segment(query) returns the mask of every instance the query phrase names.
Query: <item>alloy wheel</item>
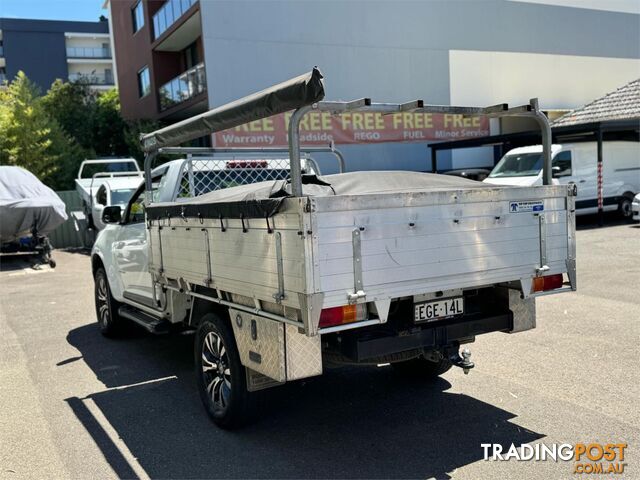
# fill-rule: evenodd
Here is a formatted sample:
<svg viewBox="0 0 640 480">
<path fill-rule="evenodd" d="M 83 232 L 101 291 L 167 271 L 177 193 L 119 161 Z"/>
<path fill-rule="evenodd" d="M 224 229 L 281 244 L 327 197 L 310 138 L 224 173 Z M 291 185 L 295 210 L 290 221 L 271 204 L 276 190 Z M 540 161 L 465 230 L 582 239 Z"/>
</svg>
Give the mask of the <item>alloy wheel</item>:
<svg viewBox="0 0 640 480">
<path fill-rule="evenodd" d="M 231 393 L 231 374 L 227 352 L 221 337 L 216 332 L 208 332 L 203 340 L 202 357 L 202 373 L 206 390 L 216 409 L 224 410 L 228 407 Z"/>
<path fill-rule="evenodd" d="M 110 315 L 108 303 L 108 293 L 106 281 L 103 276 L 99 276 L 98 280 L 97 289 L 98 308 L 98 312 L 99 320 L 102 325 L 106 327 L 109 322 L 109 317 Z"/>
</svg>

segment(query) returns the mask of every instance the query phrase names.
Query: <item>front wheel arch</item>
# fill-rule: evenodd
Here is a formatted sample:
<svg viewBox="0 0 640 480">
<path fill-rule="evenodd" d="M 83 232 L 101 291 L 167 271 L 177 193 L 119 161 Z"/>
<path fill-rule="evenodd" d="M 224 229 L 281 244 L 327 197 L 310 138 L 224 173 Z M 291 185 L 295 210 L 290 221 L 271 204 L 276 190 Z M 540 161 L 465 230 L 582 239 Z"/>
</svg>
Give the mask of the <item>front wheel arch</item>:
<svg viewBox="0 0 640 480">
<path fill-rule="evenodd" d="M 94 278 L 99 268 L 103 268 L 106 273 L 106 269 L 104 268 L 104 264 L 102 260 L 99 255 L 95 254 L 92 257 L 91 261 L 92 265 L 92 274 Z"/>
</svg>

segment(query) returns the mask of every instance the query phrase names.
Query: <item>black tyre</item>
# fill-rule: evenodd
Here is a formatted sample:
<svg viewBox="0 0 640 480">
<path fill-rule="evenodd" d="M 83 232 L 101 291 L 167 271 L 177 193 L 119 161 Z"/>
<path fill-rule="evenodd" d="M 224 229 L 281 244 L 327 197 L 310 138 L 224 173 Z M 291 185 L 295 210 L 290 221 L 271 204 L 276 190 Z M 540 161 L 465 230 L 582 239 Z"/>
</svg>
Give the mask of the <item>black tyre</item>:
<svg viewBox="0 0 640 480">
<path fill-rule="evenodd" d="M 121 331 L 122 321 L 118 313 L 120 303 L 113 299 L 110 289 L 106 273 L 104 269 L 100 266 L 94 275 L 95 293 L 95 302 L 97 319 L 101 332 L 104 336 L 111 337 L 115 336 Z"/>
<path fill-rule="evenodd" d="M 618 210 L 620 215 L 625 219 L 629 220 L 633 217 L 632 204 L 632 197 L 623 196 L 620 200 Z"/>
<path fill-rule="evenodd" d="M 422 356 L 415 358 L 407 361 L 392 363 L 392 367 L 396 370 L 396 372 L 404 376 L 411 377 L 431 379 L 435 378 L 447 372 L 452 366 L 450 360 L 446 358 L 443 358 L 436 362 L 429 360 Z"/>
<path fill-rule="evenodd" d="M 198 391 L 206 411 L 215 424 L 224 429 L 232 429 L 244 425 L 254 418 L 257 407 L 258 393 L 249 393 L 246 384 L 246 369 L 241 363 L 233 332 L 229 324 L 219 316 L 213 313 L 204 314 L 197 330 L 194 349 L 195 353 L 195 363 Z"/>
</svg>

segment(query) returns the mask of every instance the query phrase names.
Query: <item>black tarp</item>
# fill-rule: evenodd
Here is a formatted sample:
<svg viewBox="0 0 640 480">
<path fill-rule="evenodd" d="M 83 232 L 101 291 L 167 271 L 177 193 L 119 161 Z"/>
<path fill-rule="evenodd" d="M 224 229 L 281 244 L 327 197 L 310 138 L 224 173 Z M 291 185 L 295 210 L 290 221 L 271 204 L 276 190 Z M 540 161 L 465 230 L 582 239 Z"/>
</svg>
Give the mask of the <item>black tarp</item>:
<svg viewBox="0 0 640 480">
<path fill-rule="evenodd" d="M 142 136 L 143 149 L 148 152 L 162 147 L 177 146 L 185 142 L 216 132 L 242 125 L 247 123 L 302 107 L 322 100 L 324 96 L 323 75 L 316 67 L 310 72 L 266 89 L 185 120 Z"/>
<path fill-rule="evenodd" d="M 181 217 L 200 218 L 261 218 L 270 217 L 277 213 L 284 199 L 291 196 L 291 186 L 289 180 L 275 180 L 233 187 L 215 191 L 193 198 L 183 199 L 169 203 L 154 203 L 147 208 L 147 215 L 150 220 Z M 467 189 L 501 188 L 497 186 L 453 176 L 403 171 L 362 171 L 316 177 L 312 175 L 303 176 L 303 196 L 312 196 L 317 197 L 347 195 L 386 194 Z"/>
</svg>

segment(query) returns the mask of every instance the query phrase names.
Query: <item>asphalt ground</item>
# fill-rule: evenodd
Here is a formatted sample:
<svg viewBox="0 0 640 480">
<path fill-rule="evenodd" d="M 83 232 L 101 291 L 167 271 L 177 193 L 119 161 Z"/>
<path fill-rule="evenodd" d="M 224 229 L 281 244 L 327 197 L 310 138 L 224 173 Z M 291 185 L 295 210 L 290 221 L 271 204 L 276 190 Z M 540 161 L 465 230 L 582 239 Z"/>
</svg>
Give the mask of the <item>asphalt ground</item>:
<svg viewBox="0 0 640 480">
<path fill-rule="evenodd" d="M 452 478 L 456 479 L 553 478 L 640 478 L 640 348 L 640 225 L 618 224 L 597 228 L 592 219 L 580 220 L 578 235 L 578 292 L 538 298 L 538 328 L 515 335 L 497 333 L 481 336 L 470 346 L 476 366 L 468 376 L 456 367 L 434 383 L 401 380 L 388 366 L 328 370 L 323 376 L 273 389 L 263 419 L 235 433 L 219 430 L 207 419 L 195 389 L 192 354 L 193 335 L 152 336 L 131 327 L 128 337 L 113 341 L 100 336 L 95 319 L 89 256 L 81 252 L 55 251 L 58 268 L 35 271 L 22 261 L 3 260 L 0 273 L 0 478 Z M 574 461 L 484 461 L 481 443 L 546 445 L 577 442 L 626 443 L 624 475 L 574 475 Z"/>
</svg>

